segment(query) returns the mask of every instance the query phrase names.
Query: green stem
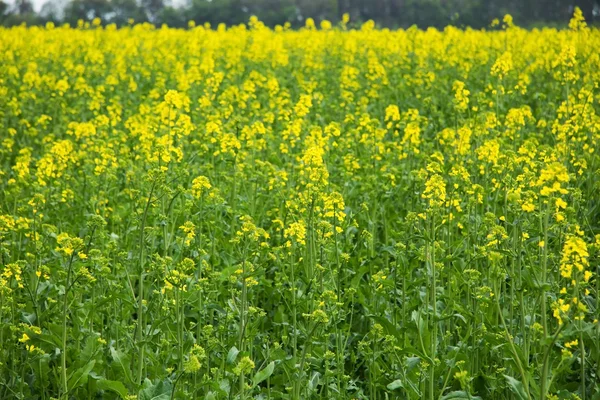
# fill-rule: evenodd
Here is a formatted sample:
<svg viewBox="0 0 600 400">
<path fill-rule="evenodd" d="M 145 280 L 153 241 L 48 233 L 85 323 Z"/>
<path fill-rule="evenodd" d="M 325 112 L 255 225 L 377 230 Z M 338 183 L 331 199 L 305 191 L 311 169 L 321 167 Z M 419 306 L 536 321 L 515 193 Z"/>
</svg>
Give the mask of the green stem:
<svg viewBox="0 0 600 400">
<path fill-rule="evenodd" d="M 147 216 L 156 184 L 157 179 L 155 178 L 152 184 L 150 192 L 145 207 L 141 223 L 139 245 L 140 249 L 139 268 L 139 285 L 137 299 L 137 322 L 135 342 L 139 347 L 138 352 L 138 360 L 136 380 L 137 383 L 141 383 L 143 371 L 145 347 L 142 341 L 143 337 L 143 306 L 144 284 L 145 271 L 144 266 L 144 234 Z"/>
<path fill-rule="evenodd" d="M 430 400 L 435 399 L 435 363 L 437 348 L 437 318 L 436 279 L 435 256 L 435 222 L 432 214 L 430 225 L 430 234 L 431 238 L 430 251 L 431 285 L 432 307 L 432 332 L 431 355 L 431 361 L 429 381 L 429 396 Z"/>
<path fill-rule="evenodd" d="M 61 361 L 61 368 L 62 386 L 63 392 L 61 398 L 66 400 L 68 397 L 68 391 L 67 370 L 66 366 L 67 336 L 67 320 L 68 300 L 68 296 L 70 289 L 70 283 L 72 275 L 72 266 L 74 255 L 73 253 L 69 259 L 68 268 L 67 279 L 65 285 L 65 292 L 63 300 L 62 321 L 62 339 L 61 346 L 62 344 Z"/>
<path fill-rule="evenodd" d="M 508 330 L 499 302 L 498 295 L 496 295 L 496 301 L 495 301 L 502 325 L 505 332 L 506 338 L 508 342 L 516 364 L 520 374 L 524 389 L 527 395 L 527 398 L 530 399 L 531 397 L 529 389 L 528 378 L 524 369 L 522 363 L 515 346 L 512 338 Z M 498 289 L 496 286 L 496 293 L 498 293 Z"/>
</svg>

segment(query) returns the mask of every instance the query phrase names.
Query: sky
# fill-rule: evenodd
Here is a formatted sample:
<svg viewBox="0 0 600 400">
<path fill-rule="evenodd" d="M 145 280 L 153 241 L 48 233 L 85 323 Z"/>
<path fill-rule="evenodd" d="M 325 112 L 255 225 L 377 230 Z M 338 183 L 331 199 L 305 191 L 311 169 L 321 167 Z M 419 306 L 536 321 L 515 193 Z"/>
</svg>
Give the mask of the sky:
<svg viewBox="0 0 600 400">
<path fill-rule="evenodd" d="M 29 0 L 32 2 L 35 12 L 39 12 L 44 4 L 48 2 L 50 0 Z M 167 2 L 176 6 L 184 4 L 185 0 L 171 0 L 173 1 Z M 51 0 L 54 2 L 58 4 L 65 4 L 69 1 L 67 0 Z M 15 0 L 3 0 L 7 3 L 12 6 L 15 4 Z"/>
<path fill-rule="evenodd" d="M 32 3 L 35 11 L 38 12 L 39 12 L 42 6 L 47 0 L 31 0 Z M 9 0 L 7 1 L 5 0 L 5 3 L 7 3 L 12 6 L 14 6 L 15 2 L 15 0 Z"/>
</svg>

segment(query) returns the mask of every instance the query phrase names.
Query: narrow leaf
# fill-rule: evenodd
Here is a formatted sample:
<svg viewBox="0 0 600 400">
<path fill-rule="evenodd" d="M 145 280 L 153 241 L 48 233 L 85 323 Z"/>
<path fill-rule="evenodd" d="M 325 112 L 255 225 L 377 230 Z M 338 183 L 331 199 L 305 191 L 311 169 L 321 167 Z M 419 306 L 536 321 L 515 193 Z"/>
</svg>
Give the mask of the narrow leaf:
<svg viewBox="0 0 600 400">
<path fill-rule="evenodd" d="M 396 380 L 388 384 L 387 387 L 388 390 L 395 390 L 399 388 L 403 388 L 404 387 L 402 381 L 399 379 Z"/>
<path fill-rule="evenodd" d="M 110 349 L 111 356 L 116 364 L 117 363 L 130 384 L 134 384 L 130 368 L 130 364 L 129 357 L 121 352 L 112 347 Z"/>
<path fill-rule="evenodd" d="M 521 381 L 518 380 L 510 376 L 506 375 L 503 376 L 507 379 L 507 382 L 509 386 L 509 387 L 519 400 L 529 400 L 529 396 L 527 394 Z"/>
<path fill-rule="evenodd" d="M 270 377 L 274 371 L 275 363 L 272 361 L 264 368 L 255 374 L 255 375 L 253 379 L 253 387 L 257 386 L 257 385 Z"/>
<path fill-rule="evenodd" d="M 96 362 L 96 360 L 92 360 L 85 365 L 74 372 L 71 376 L 68 382 L 68 387 L 70 391 L 79 387 L 87 383 L 88 377 Z"/>
<path fill-rule="evenodd" d="M 233 346 L 229 351 L 227 355 L 227 359 L 226 359 L 228 364 L 232 364 L 234 363 L 236 359 L 238 354 L 239 354 L 239 349 L 238 351 L 237 347 Z"/>
<path fill-rule="evenodd" d="M 97 383 L 98 389 L 106 391 L 111 391 L 117 393 L 122 399 L 126 399 L 128 395 L 128 391 L 122 382 L 118 381 L 113 381 L 104 379 L 100 379 Z"/>
</svg>

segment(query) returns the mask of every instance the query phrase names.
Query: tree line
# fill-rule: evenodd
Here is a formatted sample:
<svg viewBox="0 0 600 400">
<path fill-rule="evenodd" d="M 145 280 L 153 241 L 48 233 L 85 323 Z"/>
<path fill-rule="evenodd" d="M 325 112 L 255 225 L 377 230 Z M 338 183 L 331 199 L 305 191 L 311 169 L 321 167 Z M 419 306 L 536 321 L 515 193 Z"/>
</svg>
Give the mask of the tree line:
<svg viewBox="0 0 600 400">
<path fill-rule="evenodd" d="M 149 22 L 159 26 L 165 24 L 174 27 L 187 27 L 189 20 L 199 24 L 210 23 L 213 27 L 222 22 L 229 26 L 247 22 L 250 16 L 255 15 L 268 26 L 282 25 L 287 22 L 293 27 L 303 26 L 307 18 L 313 18 L 317 23 L 322 20 L 339 21 L 346 12 L 355 24 L 373 19 L 379 26 L 393 28 L 404 28 L 415 25 L 421 28 L 432 27 L 441 28 L 450 24 L 461 27 L 481 28 L 488 26 L 494 18 L 500 18 L 506 14 L 511 14 L 518 25 L 527 27 L 544 26 L 566 26 L 575 6 L 581 8 L 588 24 L 600 23 L 600 0 L 47 0 L 36 13 L 32 0 L 18 0 L 13 4 L 0 0 L 0 24 L 8 26 L 23 24 L 39 25 L 51 22 L 57 24 L 68 23 L 75 26 L 79 20 L 89 21 L 99 17 L 104 24 L 114 23 L 120 26 L 133 22 Z"/>
</svg>

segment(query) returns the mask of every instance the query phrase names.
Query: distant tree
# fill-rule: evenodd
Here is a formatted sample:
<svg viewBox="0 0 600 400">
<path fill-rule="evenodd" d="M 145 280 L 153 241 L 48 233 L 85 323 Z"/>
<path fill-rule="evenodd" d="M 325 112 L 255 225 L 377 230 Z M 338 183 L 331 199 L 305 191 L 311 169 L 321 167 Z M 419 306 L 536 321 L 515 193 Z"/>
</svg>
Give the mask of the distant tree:
<svg viewBox="0 0 600 400">
<path fill-rule="evenodd" d="M 115 23 L 120 26 L 128 24 L 129 19 L 132 19 L 136 22 L 141 22 L 147 20 L 146 14 L 143 8 L 134 0 L 111 0 L 111 15 L 110 22 Z"/>
<path fill-rule="evenodd" d="M 27 0 L 16 0 L 16 2 L 15 2 L 17 14 L 22 15 L 23 15 L 35 12 L 34 11 L 33 5 L 31 1 Z"/>
<path fill-rule="evenodd" d="M 157 23 L 159 15 L 164 8 L 165 8 L 165 4 L 164 0 L 141 0 L 141 5 L 143 10 L 145 11 L 146 17 L 150 22 Z"/>
<path fill-rule="evenodd" d="M 222 22 L 230 26 L 231 25 L 247 22 L 251 14 L 249 13 L 250 9 L 240 0 L 192 0 L 188 15 L 190 20 L 194 20 L 197 24 L 207 22 L 214 26 Z"/>
<path fill-rule="evenodd" d="M 29 26 L 32 25 L 37 25 L 42 22 L 38 15 L 34 12 L 33 4 L 28 0 L 17 0 L 12 8 L 8 3 L 1 2 L 0 7 L 0 22 L 2 25 L 9 26 L 19 25 L 24 23 Z"/>
<path fill-rule="evenodd" d="M 52 21 L 56 23 L 62 21 L 64 17 L 64 5 L 62 1 L 58 0 L 49 0 L 43 4 L 40 10 L 39 15 L 43 21 Z"/>
<path fill-rule="evenodd" d="M 297 0 L 296 4 L 298 12 L 298 22 L 302 25 L 304 25 L 304 21 L 309 18 L 313 18 L 317 23 L 323 20 L 339 20 L 340 16 L 338 14 L 339 8 L 337 0 Z M 381 0 L 373 0 L 373 2 L 377 2 Z"/>
<path fill-rule="evenodd" d="M 180 8 L 176 8 L 169 6 L 162 8 L 156 18 L 157 25 L 165 24 L 170 27 L 185 27 L 187 24 L 186 16 L 184 10 Z"/>
<path fill-rule="evenodd" d="M 592 23 L 600 17 L 600 15 L 595 15 L 594 13 L 596 9 L 596 13 L 600 14 L 600 2 L 593 0 L 577 0 L 576 3 L 581 9 L 585 18 L 588 23 Z"/>
<path fill-rule="evenodd" d="M 1 22 L 9 11 L 9 7 L 8 3 L 5 2 L 0 0 L 0 22 Z"/>
<path fill-rule="evenodd" d="M 501 18 L 506 14 L 511 14 L 517 24 L 525 27 L 548 25 L 566 27 L 575 7 L 580 7 L 588 23 L 600 23 L 600 0 L 184 0 L 186 4 L 172 5 L 171 1 L 183 0 L 47 0 L 39 15 L 35 14 L 31 0 L 16 0 L 15 6 L 9 6 L 6 0 L 0 0 L 0 24 L 11 25 L 22 23 L 33 24 L 49 21 L 76 23 L 78 19 L 89 20 L 98 16 L 106 23 L 114 22 L 120 25 L 126 24 L 130 18 L 137 22 L 149 21 L 157 25 L 165 23 L 171 26 L 187 26 L 187 21 L 192 20 L 197 24 L 210 23 L 214 28 L 221 22 L 229 26 L 248 22 L 250 16 L 255 15 L 269 27 L 289 22 L 295 27 L 303 26 L 307 18 L 313 18 L 318 25 L 323 19 L 338 22 L 344 13 L 350 13 L 352 27 L 372 18 L 379 26 L 394 28 L 416 25 L 420 28 L 434 27 L 442 28 L 450 24 L 461 27 L 469 26 L 475 28 L 487 27 L 494 18 Z"/>
<path fill-rule="evenodd" d="M 107 0 L 71 0 L 64 9 L 64 17 L 65 21 L 75 25 L 78 20 L 91 20 L 95 18 L 102 18 L 112 10 L 111 3 Z"/>
<path fill-rule="evenodd" d="M 264 23 L 268 26 L 282 25 L 286 22 L 293 22 L 297 16 L 297 7 L 294 0 L 245 0 L 242 4 L 243 9 L 247 10 L 246 15 L 255 15 Z"/>
</svg>

